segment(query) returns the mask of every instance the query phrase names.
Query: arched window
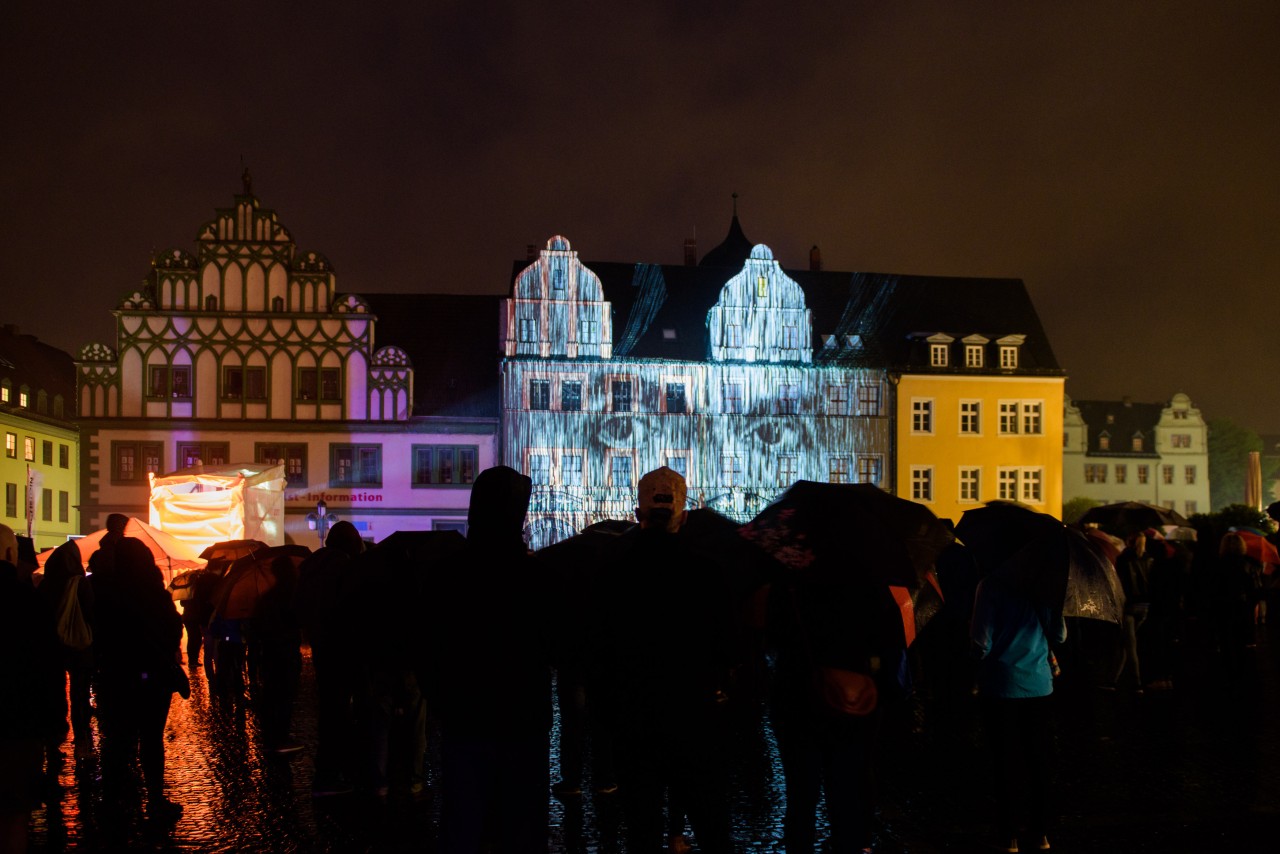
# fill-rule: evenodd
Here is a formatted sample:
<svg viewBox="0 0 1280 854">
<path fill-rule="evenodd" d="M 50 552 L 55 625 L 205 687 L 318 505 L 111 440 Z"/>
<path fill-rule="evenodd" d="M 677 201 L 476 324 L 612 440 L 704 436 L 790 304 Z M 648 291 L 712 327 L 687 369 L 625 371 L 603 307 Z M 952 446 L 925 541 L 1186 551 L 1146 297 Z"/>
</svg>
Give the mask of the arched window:
<svg viewBox="0 0 1280 854">
<path fill-rule="evenodd" d="M 285 310 L 284 298 L 280 296 L 276 296 L 272 298 L 271 305 L 271 311 L 279 313 Z"/>
<path fill-rule="evenodd" d="M 218 307 L 218 301 L 216 295 L 209 295 L 205 297 L 204 307 L 206 311 L 217 311 Z"/>
</svg>

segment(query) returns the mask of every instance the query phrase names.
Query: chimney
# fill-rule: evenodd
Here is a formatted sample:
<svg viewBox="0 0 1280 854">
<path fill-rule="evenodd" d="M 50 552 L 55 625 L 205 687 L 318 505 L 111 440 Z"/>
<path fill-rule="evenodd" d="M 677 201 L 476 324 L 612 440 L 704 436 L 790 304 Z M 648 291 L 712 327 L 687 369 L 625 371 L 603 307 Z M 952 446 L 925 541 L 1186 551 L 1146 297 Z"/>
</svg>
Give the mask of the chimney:
<svg viewBox="0 0 1280 854">
<path fill-rule="evenodd" d="M 809 270 L 816 272 L 822 270 L 822 261 L 819 246 L 815 245 L 811 247 L 809 254 Z"/>
<path fill-rule="evenodd" d="M 684 242 L 684 266 L 697 266 L 697 243 L 696 238 L 686 238 Z"/>
<path fill-rule="evenodd" d="M 539 256 L 538 253 L 538 249 L 536 244 L 527 244 L 526 249 L 526 261 L 531 263 L 537 260 Z"/>
</svg>

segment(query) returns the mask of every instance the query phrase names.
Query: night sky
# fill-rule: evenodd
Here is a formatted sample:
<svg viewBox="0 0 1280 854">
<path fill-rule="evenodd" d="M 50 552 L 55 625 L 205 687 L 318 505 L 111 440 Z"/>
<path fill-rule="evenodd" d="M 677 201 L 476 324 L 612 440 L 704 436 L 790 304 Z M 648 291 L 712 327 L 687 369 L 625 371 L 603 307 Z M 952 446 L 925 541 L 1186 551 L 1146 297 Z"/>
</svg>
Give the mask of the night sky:
<svg viewBox="0 0 1280 854">
<path fill-rule="evenodd" d="M 1161 401 L 1182 390 L 1211 417 L 1229 417 L 1259 432 L 1280 432 L 1275 290 L 1280 278 L 1280 3 L 1264 2 L 1057 3 L 911 2 L 514 2 L 254 3 L 133 2 L 72 4 L 10 0 L 0 7 L 0 70 L 5 98 L 0 154 L 3 320 L 73 353 L 92 339 L 114 344 L 113 306 L 145 276 L 152 251 L 176 246 L 193 252 L 196 230 L 239 192 L 243 158 L 262 206 L 276 210 L 302 249 L 322 252 L 335 264 L 341 292 L 500 292 L 526 245 L 563 233 L 586 260 L 681 263 L 683 239 L 696 235 L 701 254 L 725 237 L 735 191 L 742 228 L 788 266 L 804 267 L 815 243 L 828 269 L 1025 279 L 1075 397 Z"/>
</svg>

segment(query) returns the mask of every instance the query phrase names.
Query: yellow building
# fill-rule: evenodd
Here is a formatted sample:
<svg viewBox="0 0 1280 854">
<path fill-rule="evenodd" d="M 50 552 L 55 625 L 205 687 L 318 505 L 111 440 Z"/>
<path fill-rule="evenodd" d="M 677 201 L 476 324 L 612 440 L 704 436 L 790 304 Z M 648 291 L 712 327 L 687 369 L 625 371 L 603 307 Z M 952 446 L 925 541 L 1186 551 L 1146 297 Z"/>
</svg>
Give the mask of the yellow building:
<svg viewBox="0 0 1280 854">
<path fill-rule="evenodd" d="M 1015 500 L 1055 516 L 1061 516 L 1064 371 L 1059 366 L 1021 280 L 880 276 L 877 297 L 859 317 L 858 332 L 879 351 L 895 380 L 894 479 L 896 494 L 928 505 L 936 515 L 957 521 L 963 512 L 992 500 Z"/>
<path fill-rule="evenodd" d="M 0 457 L 0 482 L 4 490 L 4 501 L 0 509 L 0 521 L 20 535 L 32 534 L 37 551 L 63 544 L 69 535 L 79 534 L 79 433 L 73 422 L 74 370 L 71 356 L 7 325 L 0 328 L 0 430 L 4 435 L 4 453 Z"/>
</svg>

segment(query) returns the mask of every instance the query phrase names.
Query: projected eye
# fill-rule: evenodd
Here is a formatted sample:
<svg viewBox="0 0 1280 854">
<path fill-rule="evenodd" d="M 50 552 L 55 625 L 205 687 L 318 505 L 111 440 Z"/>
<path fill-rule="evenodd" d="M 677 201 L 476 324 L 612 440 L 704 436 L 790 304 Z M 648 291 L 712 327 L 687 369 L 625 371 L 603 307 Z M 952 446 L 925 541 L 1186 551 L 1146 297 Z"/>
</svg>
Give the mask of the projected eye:
<svg viewBox="0 0 1280 854">
<path fill-rule="evenodd" d="M 777 444 L 783 437 L 783 428 L 775 422 L 771 421 L 767 421 L 754 428 L 755 435 L 763 442 L 767 444 Z"/>
<path fill-rule="evenodd" d="M 617 417 L 605 420 L 600 431 L 600 440 L 609 446 L 631 446 L 643 440 L 643 426 L 631 417 Z"/>
</svg>

